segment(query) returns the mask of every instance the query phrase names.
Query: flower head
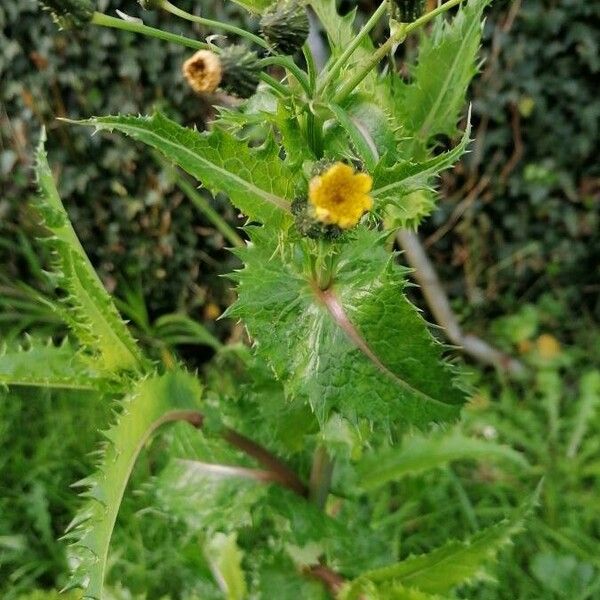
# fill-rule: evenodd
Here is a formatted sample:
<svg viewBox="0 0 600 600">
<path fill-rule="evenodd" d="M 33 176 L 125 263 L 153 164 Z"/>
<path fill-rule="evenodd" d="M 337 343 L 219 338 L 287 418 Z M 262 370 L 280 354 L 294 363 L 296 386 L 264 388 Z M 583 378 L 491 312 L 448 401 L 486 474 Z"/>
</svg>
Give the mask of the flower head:
<svg viewBox="0 0 600 600">
<path fill-rule="evenodd" d="M 336 225 L 343 229 L 348 229 L 356 225 L 364 213 L 372 209 L 373 201 L 369 193 L 372 187 L 372 178 L 366 173 L 356 173 L 352 167 L 344 163 L 338 162 L 327 169 L 321 174 L 314 177 L 309 183 L 309 197 L 316 219 L 324 223 Z"/>
<path fill-rule="evenodd" d="M 272 5 L 265 11 L 260 24 L 262 36 L 269 42 L 274 49 L 283 54 L 291 55 L 296 53 L 306 41 L 309 33 L 309 17 L 304 3 L 299 0 L 280 0 Z"/>
<path fill-rule="evenodd" d="M 200 50 L 184 62 L 182 70 L 185 77 L 192 89 L 198 93 L 211 93 L 215 91 L 221 82 L 222 76 L 222 68 L 220 59 L 216 54 L 208 50 Z"/>
</svg>

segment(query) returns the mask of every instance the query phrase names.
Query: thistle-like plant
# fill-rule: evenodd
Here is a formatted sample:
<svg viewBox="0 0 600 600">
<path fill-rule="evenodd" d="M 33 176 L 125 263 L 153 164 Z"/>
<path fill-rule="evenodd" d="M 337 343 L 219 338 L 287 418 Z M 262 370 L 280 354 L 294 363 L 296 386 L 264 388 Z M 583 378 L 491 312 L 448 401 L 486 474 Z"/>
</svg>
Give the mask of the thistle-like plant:
<svg viewBox="0 0 600 600">
<path fill-rule="evenodd" d="M 524 511 L 466 541 L 451 541 L 429 553 L 401 559 L 394 528 L 373 527 L 376 520 L 394 519 L 397 506 L 379 502 L 402 476 L 458 459 L 486 456 L 523 463 L 517 454 L 497 445 L 439 431 L 432 439 L 414 433 L 456 422 L 465 399 L 444 349 L 405 294 L 407 278 L 388 242 L 399 227 L 415 226 L 435 205 L 435 177 L 459 158 L 469 143 L 469 126 L 458 132 L 468 84 L 476 69 L 483 11 L 488 0 L 468 0 L 450 20 L 444 14 L 462 1 L 452 0 L 423 15 L 420 1 L 385 0 L 360 30 L 356 28 L 354 12 L 340 17 L 333 1 L 237 0 L 260 19 L 260 35 L 184 12 L 166 0 L 142 1 L 145 9 L 164 10 L 227 36 L 207 43 L 93 11 L 85 0 L 54 0 L 48 3 L 62 25 L 112 27 L 184 45 L 195 51 L 182 69 L 196 93 L 226 92 L 247 99 L 234 108 L 222 109 L 207 133 L 183 127 L 163 116 L 98 116 L 82 123 L 98 130 L 117 131 L 149 145 L 214 193 L 224 193 L 248 220 L 243 230 L 248 241 L 234 250 L 245 266 L 233 275 L 239 297 L 226 314 L 244 323 L 252 348 L 213 345 L 218 353 L 202 377 L 189 373 L 174 352 L 157 354 L 137 344 L 85 255 L 56 191 L 41 141 L 38 153 L 39 209 L 55 259 L 53 282 L 65 293 L 56 307 L 78 341 L 7 350 L 0 360 L 0 383 L 100 390 L 117 401 L 115 421 L 104 433 L 106 440 L 96 472 L 83 481 L 85 504 L 69 529 L 74 587 L 83 588 L 85 597 L 102 598 L 111 534 L 135 459 L 161 425 L 180 420 L 189 426 L 176 428 L 177 454 L 152 480 L 154 501 L 198 532 L 199 550 L 214 579 L 205 583 L 227 598 L 376 598 L 419 599 L 447 597 L 454 587 L 481 577 L 484 567 L 520 526 Z M 419 51 L 408 80 L 401 78 L 394 65 L 395 48 L 416 31 L 421 35 Z M 330 57 L 320 70 L 306 41 L 309 9 L 314 13 L 327 39 Z M 369 34 L 386 18 L 390 36 L 376 48 Z M 452 149 L 441 149 L 440 137 L 459 141 Z"/>
</svg>

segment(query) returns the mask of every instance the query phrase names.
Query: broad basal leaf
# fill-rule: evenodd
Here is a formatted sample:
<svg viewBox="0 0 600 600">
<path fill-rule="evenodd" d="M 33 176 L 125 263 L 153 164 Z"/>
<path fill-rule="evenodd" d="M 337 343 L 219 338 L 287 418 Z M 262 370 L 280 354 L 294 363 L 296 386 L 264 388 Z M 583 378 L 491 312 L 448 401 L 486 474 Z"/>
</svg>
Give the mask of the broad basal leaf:
<svg viewBox="0 0 600 600">
<path fill-rule="evenodd" d="M 43 131 L 36 156 L 37 162 L 36 171 L 40 193 L 36 206 L 43 219 L 43 223 L 52 234 L 47 240 L 53 251 L 55 260 L 55 270 L 58 277 L 58 285 L 68 293 L 61 316 L 71 327 L 83 346 L 96 356 L 96 369 L 112 372 L 138 369 L 144 365 L 145 361 L 137 344 L 131 335 L 85 253 L 69 220 L 68 215 L 61 201 L 49 166 L 44 148 L 45 136 Z"/>
<path fill-rule="evenodd" d="M 522 468 L 527 468 L 528 464 L 523 455 L 509 447 L 486 440 L 468 436 L 456 430 L 449 433 L 426 436 L 414 435 L 408 436 L 404 439 L 400 448 L 395 448 L 365 456 L 358 467 L 359 484 L 364 490 L 372 489 L 401 478 L 445 465 L 455 460 L 479 460 L 486 461 L 497 460 L 511 462 Z"/>
<path fill-rule="evenodd" d="M 408 85 L 398 80 L 394 81 L 395 101 L 394 115 L 406 134 L 423 143 L 437 135 L 443 134 L 453 137 L 456 133 L 456 128 L 468 86 L 477 69 L 477 55 L 480 44 L 482 25 L 482 13 L 489 0 L 470 0 L 458 12 L 452 21 L 448 21 L 442 17 L 437 19 L 431 34 L 423 37 L 419 49 L 417 63 L 411 72 L 411 81 Z"/>
<path fill-rule="evenodd" d="M 156 376 L 137 382 L 131 392 L 121 403 L 116 423 L 104 435 L 108 441 L 95 474 L 77 484 L 87 489 L 82 495 L 87 501 L 71 524 L 67 538 L 74 540 L 71 549 L 72 579 L 69 587 L 82 589 L 84 598 L 101 600 L 110 540 L 123 495 L 137 456 L 153 432 L 164 423 L 180 420 L 196 421 L 200 419 L 198 411 L 202 389 L 197 379 L 183 372 L 173 371 L 161 376 Z"/>
<path fill-rule="evenodd" d="M 278 148 L 268 142 L 260 149 L 248 147 L 246 143 L 217 127 L 210 133 L 202 133 L 179 125 L 158 113 L 150 117 L 107 116 L 95 118 L 81 123 L 94 126 L 101 130 L 118 130 L 155 148 L 167 158 L 196 178 L 214 194 L 221 192 L 227 194 L 235 206 L 251 219 L 266 223 L 280 223 L 289 211 L 290 200 L 294 198 L 294 174 L 289 171 L 278 155 Z"/>
<path fill-rule="evenodd" d="M 239 299 L 229 313 L 243 319 L 260 353 L 283 382 L 288 399 L 298 401 L 308 401 L 323 425 L 330 413 L 336 410 L 354 422 L 362 416 L 384 424 L 402 421 L 422 426 L 431 421 L 447 421 L 457 418 L 464 395 L 454 386 L 449 368 L 441 362 L 442 348 L 431 336 L 424 321 L 404 295 L 404 273 L 385 250 L 382 237 L 368 230 L 356 230 L 353 240 L 340 245 L 333 277 L 327 289 L 320 288 L 310 270 L 310 257 L 307 243 L 279 241 L 265 231 L 254 228 L 250 230 L 252 243 L 239 253 L 248 266 L 235 276 L 239 281 Z"/>
</svg>

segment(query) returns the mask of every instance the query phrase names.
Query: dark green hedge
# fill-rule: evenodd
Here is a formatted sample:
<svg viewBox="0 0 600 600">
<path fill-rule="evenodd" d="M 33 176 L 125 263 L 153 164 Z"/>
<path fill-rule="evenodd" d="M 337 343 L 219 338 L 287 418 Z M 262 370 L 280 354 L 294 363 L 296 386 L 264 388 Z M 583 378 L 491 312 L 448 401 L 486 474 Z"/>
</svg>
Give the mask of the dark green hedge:
<svg viewBox="0 0 600 600">
<path fill-rule="evenodd" d="M 3 189 L 0 202 L 0 238 L 9 239 L 19 227 L 32 221 L 27 214 L 27 199 L 34 192 L 30 162 L 42 123 L 47 127 L 49 157 L 60 176 L 60 190 L 84 245 L 109 287 L 114 287 L 122 277 L 130 282 L 140 278 L 154 314 L 205 302 L 205 297 L 224 304 L 224 287 L 217 275 L 232 267 L 220 235 L 203 220 L 145 148 L 117 136 L 91 136 L 89 129 L 59 122 L 56 117 L 80 118 L 109 113 L 147 113 L 157 106 L 184 123 L 202 127 L 212 108 L 191 92 L 182 79 L 179 69 L 189 50 L 152 39 L 136 37 L 125 32 L 95 28 L 84 31 L 58 31 L 48 13 L 41 13 L 35 0 L 7 0 L 0 5 L 0 138 L 0 175 Z M 142 11 L 134 1 L 98 1 L 98 8 L 112 15 L 117 7 L 143 17 L 146 23 L 201 37 L 210 34 L 177 19 Z M 211 8 L 224 18 L 240 20 L 237 9 Z M 218 202 L 219 208 L 235 224 L 237 219 L 225 202 Z M 26 276 L 21 263 L 12 266 L 12 276 Z M 0 263 L 4 268 L 15 259 L 4 250 Z M 195 3 L 188 0 L 180 5 L 193 11 Z"/>
</svg>

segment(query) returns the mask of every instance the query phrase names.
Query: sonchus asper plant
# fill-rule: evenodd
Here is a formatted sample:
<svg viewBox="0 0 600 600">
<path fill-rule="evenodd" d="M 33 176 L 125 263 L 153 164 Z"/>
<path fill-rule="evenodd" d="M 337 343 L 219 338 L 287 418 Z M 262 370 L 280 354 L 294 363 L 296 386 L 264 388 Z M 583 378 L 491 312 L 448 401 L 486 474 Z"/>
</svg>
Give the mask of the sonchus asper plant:
<svg viewBox="0 0 600 600">
<path fill-rule="evenodd" d="M 451 0 L 425 15 L 421 1 L 385 0 L 359 30 L 353 12 L 340 17 L 333 0 L 237 0 L 257 17 L 260 35 L 190 14 L 164 0 L 143 1 L 145 10 L 163 10 L 221 34 L 207 43 L 94 11 L 88 0 L 49 0 L 45 3 L 64 27 L 112 27 L 190 47 L 182 76 L 196 93 L 229 94 L 245 100 L 232 109 L 223 108 L 207 133 L 183 127 L 162 115 L 96 117 L 82 123 L 98 130 L 118 131 L 150 146 L 214 193 L 223 193 L 246 218 L 245 243 L 234 250 L 245 266 L 232 275 L 239 297 L 226 313 L 246 326 L 252 349 L 211 343 L 218 350 L 213 364 L 201 378 L 187 370 L 172 345 L 138 344 L 91 266 L 59 198 L 41 141 L 37 157 L 38 207 L 54 259 L 53 280 L 62 293 L 55 306 L 74 336 L 58 345 L 29 341 L 24 348 L 6 348 L 0 360 L 0 384 L 101 391 L 116 403 L 115 420 L 107 429 L 96 472 L 80 483 L 84 504 L 65 535 L 71 543 L 72 587 L 81 588 L 86 598 L 103 598 L 111 536 L 135 460 L 162 427 L 176 421 L 177 450 L 151 481 L 155 505 L 183 520 L 198 535 L 198 559 L 207 567 L 197 573 L 209 597 L 252 598 L 426 599 L 447 597 L 455 587 L 481 578 L 485 566 L 520 527 L 523 511 L 466 541 L 451 541 L 425 554 L 402 557 L 396 526 L 373 527 L 374 521 L 394 523 L 401 519 L 391 495 L 399 477 L 455 459 L 488 455 L 519 462 L 519 456 L 499 446 L 438 431 L 431 439 L 408 431 L 438 429 L 457 420 L 465 398 L 442 347 L 405 294 L 407 277 L 387 243 L 397 228 L 417 225 L 433 208 L 435 177 L 455 162 L 468 146 L 469 128 L 458 134 L 468 84 L 476 69 L 485 0 Z M 395 49 L 414 32 L 421 36 L 418 55 L 405 80 L 394 69 Z M 310 10 L 328 40 L 329 59 L 319 70 L 307 41 Z M 389 37 L 377 48 L 369 35 L 383 19 L 389 21 Z M 440 136 L 459 142 L 447 151 L 439 147 Z"/>
</svg>

